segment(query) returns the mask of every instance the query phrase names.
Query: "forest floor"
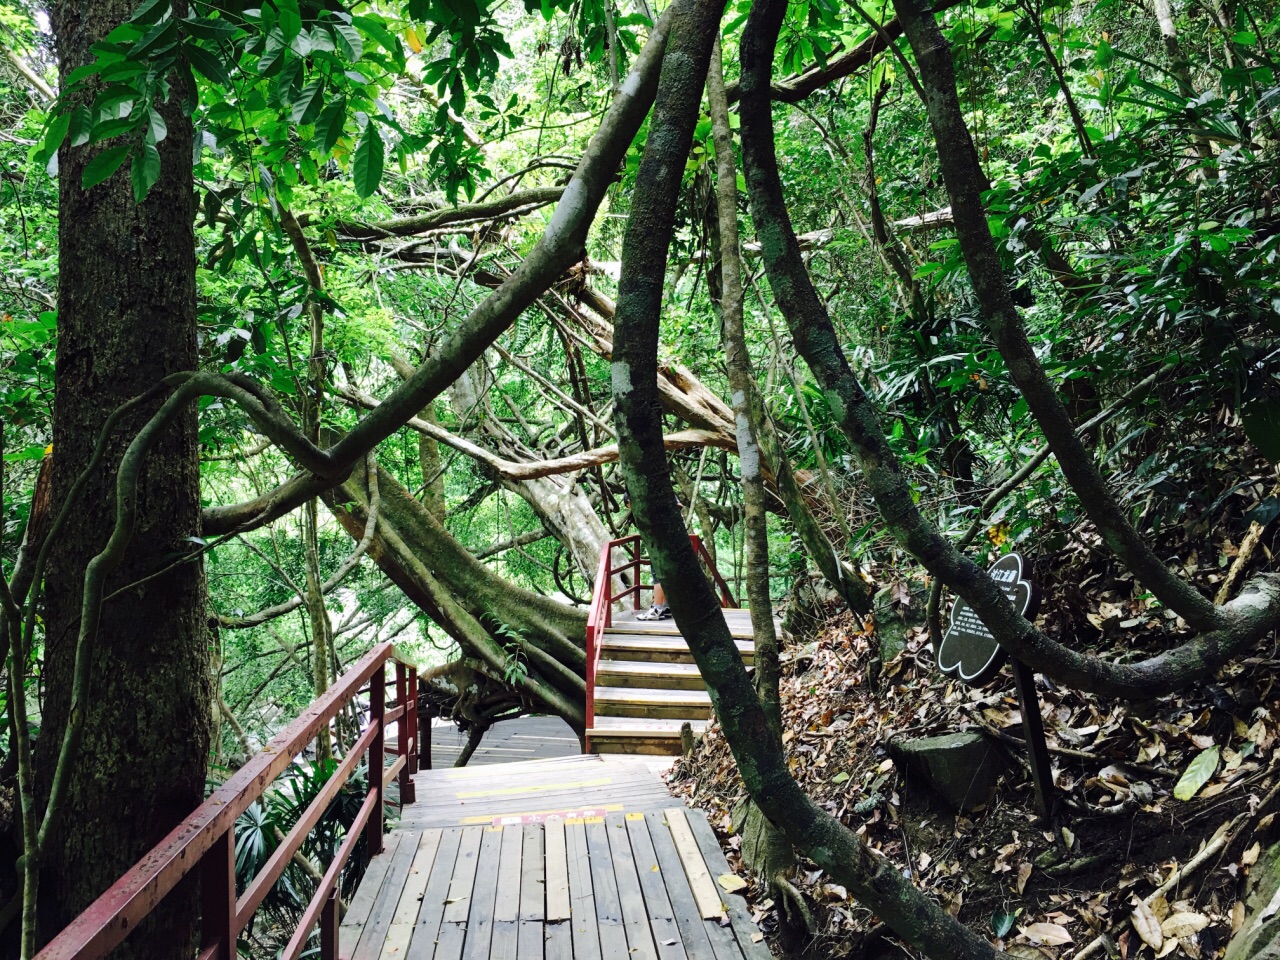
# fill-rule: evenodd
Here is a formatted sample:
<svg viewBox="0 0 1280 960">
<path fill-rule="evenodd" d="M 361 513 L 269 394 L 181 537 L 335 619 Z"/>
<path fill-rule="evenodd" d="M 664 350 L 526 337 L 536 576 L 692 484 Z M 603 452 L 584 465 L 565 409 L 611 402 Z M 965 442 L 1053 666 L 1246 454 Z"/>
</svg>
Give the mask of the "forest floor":
<svg viewBox="0 0 1280 960">
<path fill-rule="evenodd" d="M 877 658 L 873 632 L 847 613 L 830 616 L 805 637 L 789 638 L 782 688 L 789 764 L 804 789 L 953 914 L 1015 955 L 1030 957 L 1217 957 L 1244 916 L 1246 878 L 1264 848 L 1276 840 L 1277 781 L 1274 755 L 1280 734 L 1280 664 L 1273 648 L 1232 664 L 1208 684 L 1168 697 L 1128 705 L 1060 688 L 1039 678 L 1038 687 L 1059 802 L 1051 821 L 1038 817 L 1023 745 L 1021 715 L 1008 665 L 987 685 L 974 689 L 938 673 L 924 627 L 909 630 L 907 647 L 869 689 L 866 670 Z M 1057 587 L 1040 620 L 1067 642 L 1083 640 L 1099 653 L 1143 655 L 1173 642 L 1157 628 L 1173 624 L 1124 581 L 1079 604 L 1079 562 L 1058 571 L 1039 571 Z M 797 938 L 779 930 L 777 906 L 757 883 L 750 892 L 756 918 L 770 934 L 777 955 L 880 957 L 905 955 L 884 926 L 811 863 L 802 859 L 796 883 L 813 907 L 817 930 Z M 891 739 L 983 730 L 1006 756 L 1007 770 L 987 805 L 961 814 L 898 769 L 887 747 Z M 706 811 L 734 858 L 743 842 L 732 830 L 743 789 L 727 745 L 714 724 L 670 774 L 672 789 Z"/>
</svg>

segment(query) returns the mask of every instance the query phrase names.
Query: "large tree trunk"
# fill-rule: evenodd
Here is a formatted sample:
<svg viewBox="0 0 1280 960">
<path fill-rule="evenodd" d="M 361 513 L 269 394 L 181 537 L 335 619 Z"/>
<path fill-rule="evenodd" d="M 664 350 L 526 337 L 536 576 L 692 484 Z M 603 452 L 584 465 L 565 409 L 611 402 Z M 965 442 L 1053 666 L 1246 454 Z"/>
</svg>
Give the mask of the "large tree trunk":
<svg viewBox="0 0 1280 960">
<path fill-rule="evenodd" d="M 211 685 L 201 563 L 184 563 L 136 588 L 128 585 L 162 568 L 201 531 L 196 409 L 190 404 L 147 457 L 139 481 L 139 528 L 105 592 L 123 591 L 104 604 L 92 661 L 82 740 L 61 813 L 41 866 L 40 927 L 45 938 L 69 922 L 202 800 L 211 727 Z M 80 185 L 83 166 L 101 147 L 63 147 L 60 153 L 60 282 L 54 430 L 53 501 L 60 504 L 88 460 L 107 414 L 169 374 L 197 368 L 191 123 L 180 108 L 182 81 L 175 74 L 170 102 L 161 106 L 169 134 L 160 144 L 161 176 L 144 203 L 135 205 L 127 164 L 106 183 L 84 192 Z M 128 415 L 110 442 L 104 468 L 92 477 L 52 550 L 46 583 L 46 703 L 36 756 L 37 796 L 47 798 L 69 709 L 85 562 L 101 549 L 115 520 L 115 474 L 123 449 L 154 407 Z M 90 46 L 134 12 L 135 0 L 62 1 L 51 8 L 63 78 L 90 58 Z M 190 957 L 196 922 L 196 884 L 190 881 L 170 895 L 116 957 Z M 185 16 L 185 4 L 178 2 L 173 15 Z"/>
</svg>

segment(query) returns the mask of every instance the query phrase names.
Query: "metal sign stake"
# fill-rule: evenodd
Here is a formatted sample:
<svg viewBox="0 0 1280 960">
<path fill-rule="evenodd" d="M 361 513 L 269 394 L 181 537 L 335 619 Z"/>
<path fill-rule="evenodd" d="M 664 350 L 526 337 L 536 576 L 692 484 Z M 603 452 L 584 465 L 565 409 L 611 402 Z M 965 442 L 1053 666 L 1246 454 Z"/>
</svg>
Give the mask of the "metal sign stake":
<svg viewBox="0 0 1280 960">
<path fill-rule="evenodd" d="M 1039 812 L 1047 819 L 1052 815 L 1054 804 L 1054 780 L 1040 710 L 1038 695 L 1035 689 L 1034 672 L 1026 665 L 1013 657 L 1011 664 L 1022 716 L 1022 721 Z"/>
</svg>

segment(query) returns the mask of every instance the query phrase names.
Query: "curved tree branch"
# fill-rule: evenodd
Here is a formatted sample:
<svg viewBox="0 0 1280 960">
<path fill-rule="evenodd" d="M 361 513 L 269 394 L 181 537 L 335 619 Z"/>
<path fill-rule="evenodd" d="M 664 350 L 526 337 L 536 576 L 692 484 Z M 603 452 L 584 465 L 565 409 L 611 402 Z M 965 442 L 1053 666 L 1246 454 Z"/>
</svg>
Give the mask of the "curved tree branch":
<svg viewBox="0 0 1280 960">
<path fill-rule="evenodd" d="M 686 532 L 662 451 L 655 372 L 664 275 L 682 173 L 699 109 L 699 91 L 717 31 L 720 9 L 716 0 L 677 0 L 678 17 L 636 183 L 634 202 L 624 239 L 612 378 L 623 471 L 632 496 L 635 519 L 648 547 L 655 576 L 665 585 L 673 614 L 711 691 L 713 705 L 751 797 L 790 840 L 908 940 L 935 958 L 992 958 L 996 951 L 912 887 L 890 860 L 878 858 L 850 831 L 807 796 L 789 774 L 778 733 L 772 729 L 735 647 L 714 591 L 702 571 Z M 759 19 L 763 1 L 757 0 L 750 16 Z M 774 0 L 779 23 L 786 0 Z M 764 61 L 765 97 L 771 56 Z"/>
<path fill-rule="evenodd" d="M 926 93 L 925 104 L 933 131 L 957 235 L 983 315 L 997 347 L 1078 499 L 1110 548 L 1151 592 L 1197 630 L 1210 630 L 1228 626 L 1231 618 L 1160 560 L 1125 515 L 1079 435 L 1059 395 L 1036 356 L 1011 295 L 990 230 L 981 195 L 988 185 L 959 103 L 950 48 L 928 7 L 919 0 L 895 0 L 895 9 L 917 59 Z"/>
<path fill-rule="evenodd" d="M 437 396 L 447 389 L 526 308 L 531 305 L 571 266 L 581 258 L 588 230 L 620 163 L 650 108 L 671 20 L 665 13 L 658 21 L 561 196 L 550 222 L 532 251 L 511 276 L 454 329 L 451 335 L 418 369 L 348 433 L 324 452 L 320 470 L 300 459 L 300 463 L 318 476 L 297 475 L 276 489 L 244 503 L 204 510 L 203 529 L 212 534 L 247 529 L 284 514 L 337 483 L 356 461 L 404 425 Z"/>
<path fill-rule="evenodd" d="M 1247 649 L 1280 623 L 1280 577 L 1259 577 L 1213 620 L 1216 628 L 1166 652 L 1138 663 L 1117 664 L 1071 650 L 1047 637 L 1017 613 L 985 571 L 964 556 L 921 514 L 897 459 L 887 444 L 877 411 L 851 369 L 824 305 L 807 273 L 783 197 L 773 139 L 772 112 L 766 91 L 781 15 L 781 0 L 757 0 L 743 46 L 744 92 L 741 108 L 743 151 L 753 217 L 762 242 L 771 289 L 791 329 L 796 347 L 809 365 L 852 448 L 869 489 L 891 534 L 927 569 L 962 597 L 1010 654 L 1057 681 L 1089 692 L 1134 699 L 1147 698 L 1171 691 L 1208 676 L 1242 650 Z"/>
</svg>

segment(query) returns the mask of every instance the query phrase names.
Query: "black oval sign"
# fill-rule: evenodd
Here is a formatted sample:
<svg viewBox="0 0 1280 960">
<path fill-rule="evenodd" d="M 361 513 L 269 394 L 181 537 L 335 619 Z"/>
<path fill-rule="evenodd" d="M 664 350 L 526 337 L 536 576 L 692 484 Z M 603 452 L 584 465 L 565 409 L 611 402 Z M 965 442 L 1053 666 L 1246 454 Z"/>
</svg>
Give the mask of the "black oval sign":
<svg viewBox="0 0 1280 960">
<path fill-rule="evenodd" d="M 967 683 L 977 685 L 987 682 L 997 673 L 1004 661 L 1005 654 L 990 631 L 970 606 L 958 597 L 952 608 L 950 624 L 937 653 L 938 668 L 944 673 L 956 676 Z M 1034 617 L 1039 598 L 1031 582 L 1023 578 L 1024 562 L 1018 553 L 1009 553 L 999 558 L 989 569 L 988 573 L 1004 591 L 1005 595 L 1022 616 Z"/>
</svg>

